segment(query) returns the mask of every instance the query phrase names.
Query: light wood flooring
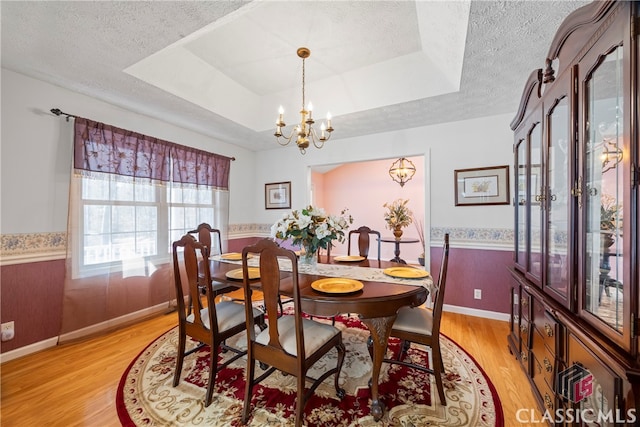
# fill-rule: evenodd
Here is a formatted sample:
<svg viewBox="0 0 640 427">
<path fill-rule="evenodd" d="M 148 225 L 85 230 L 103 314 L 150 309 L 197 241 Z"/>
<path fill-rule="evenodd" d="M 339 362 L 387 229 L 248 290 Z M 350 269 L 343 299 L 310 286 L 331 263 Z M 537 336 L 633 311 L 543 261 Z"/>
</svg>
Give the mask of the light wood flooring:
<svg viewBox="0 0 640 427">
<path fill-rule="evenodd" d="M 0 425 L 4 427 L 43 426 L 120 426 L 115 406 L 116 390 L 121 376 L 132 360 L 154 339 L 177 324 L 176 312 L 149 319 L 137 324 L 94 338 L 60 346 L 4 363 L 1 367 Z M 443 317 L 442 332 L 455 341 L 471 354 L 485 371 L 497 389 L 502 403 L 506 427 L 524 425 L 517 422 L 516 411 L 521 408 L 538 408 L 524 373 L 507 348 L 508 323 L 453 313 L 445 313 Z"/>
</svg>

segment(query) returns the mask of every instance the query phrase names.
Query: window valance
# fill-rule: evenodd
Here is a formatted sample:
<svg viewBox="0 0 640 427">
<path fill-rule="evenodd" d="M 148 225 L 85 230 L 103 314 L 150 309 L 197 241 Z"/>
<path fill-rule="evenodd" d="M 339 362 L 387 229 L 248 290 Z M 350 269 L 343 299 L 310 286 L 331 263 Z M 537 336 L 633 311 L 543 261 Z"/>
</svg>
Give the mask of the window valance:
<svg viewBox="0 0 640 427">
<path fill-rule="evenodd" d="M 78 117 L 75 121 L 74 154 L 74 169 L 84 171 L 106 173 L 139 178 L 145 178 L 167 182 L 169 181 L 189 184 L 206 185 L 227 191 L 231 158 L 178 144 L 109 125 Z"/>
</svg>

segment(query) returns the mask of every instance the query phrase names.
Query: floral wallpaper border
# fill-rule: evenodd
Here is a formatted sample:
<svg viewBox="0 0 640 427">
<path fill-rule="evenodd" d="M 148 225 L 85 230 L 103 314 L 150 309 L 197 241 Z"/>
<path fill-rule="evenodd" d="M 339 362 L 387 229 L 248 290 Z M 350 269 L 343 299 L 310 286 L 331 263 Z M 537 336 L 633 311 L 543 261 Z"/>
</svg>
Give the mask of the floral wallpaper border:
<svg viewBox="0 0 640 427">
<path fill-rule="evenodd" d="M 0 253 L 3 263 L 9 258 L 16 260 L 21 259 L 28 262 L 34 258 L 51 259 L 60 259 L 66 256 L 66 232 L 50 232 L 44 233 L 7 234 L 0 236 L 1 244 Z M 431 239 L 433 244 L 439 244 L 443 239 L 444 234 L 448 232 L 453 246 L 507 250 L 513 249 L 514 239 L 514 233 L 512 229 L 493 228 L 466 228 L 444 227 L 432 227 L 431 232 Z M 269 236 L 271 224 L 230 224 L 228 234 L 230 239 L 237 238 L 259 236 Z"/>
<path fill-rule="evenodd" d="M 35 233 L 0 235 L 1 244 L 0 251 L 0 256 L 33 255 L 47 253 L 57 253 L 66 254 L 66 232 L 50 232 L 46 233 Z"/>
</svg>

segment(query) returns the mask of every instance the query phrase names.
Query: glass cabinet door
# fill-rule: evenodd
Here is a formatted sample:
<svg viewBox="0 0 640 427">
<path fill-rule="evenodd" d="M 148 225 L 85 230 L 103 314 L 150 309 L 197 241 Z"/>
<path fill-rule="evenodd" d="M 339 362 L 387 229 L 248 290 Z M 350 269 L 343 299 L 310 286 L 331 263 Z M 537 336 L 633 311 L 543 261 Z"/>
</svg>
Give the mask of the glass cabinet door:
<svg viewBox="0 0 640 427">
<path fill-rule="evenodd" d="M 584 182 L 584 242 L 586 253 L 583 267 L 585 286 L 582 309 L 595 316 L 610 328 L 619 333 L 629 333 L 623 329 L 625 318 L 625 299 L 630 294 L 624 288 L 623 243 L 623 215 L 625 211 L 623 204 L 623 180 L 627 162 L 623 161 L 623 110 L 623 46 L 618 46 L 600 60 L 598 64 L 585 82 L 585 111 L 587 121 L 585 125 Z"/>
<path fill-rule="evenodd" d="M 524 272 L 526 268 L 527 238 L 526 215 L 527 211 L 527 179 L 528 175 L 526 142 L 522 138 L 517 144 L 515 152 L 516 157 L 515 162 L 516 166 L 515 175 L 516 182 L 514 198 L 515 204 L 515 214 L 516 218 L 515 223 L 516 228 L 515 233 L 515 264 Z"/>
<path fill-rule="evenodd" d="M 540 284 L 542 275 L 542 251 L 543 233 L 542 229 L 543 219 L 543 200 L 542 149 L 542 128 L 541 123 L 536 123 L 529 134 L 529 158 L 530 156 L 529 191 L 530 196 L 529 205 L 529 223 L 530 221 L 529 236 L 530 247 L 529 256 L 528 271 L 530 279 Z"/>
<path fill-rule="evenodd" d="M 570 208 L 569 177 L 571 172 L 570 119 L 568 99 L 565 95 L 550 110 L 547 114 L 548 143 L 547 172 L 548 179 L 546 200 L 547 212 L 546 222 L 547 256 L 545 280 L 547 290 L 550 290 L 566 302 L 568 297 L 570 266 L 569 260 L 570 224 Z"/>
</svg>

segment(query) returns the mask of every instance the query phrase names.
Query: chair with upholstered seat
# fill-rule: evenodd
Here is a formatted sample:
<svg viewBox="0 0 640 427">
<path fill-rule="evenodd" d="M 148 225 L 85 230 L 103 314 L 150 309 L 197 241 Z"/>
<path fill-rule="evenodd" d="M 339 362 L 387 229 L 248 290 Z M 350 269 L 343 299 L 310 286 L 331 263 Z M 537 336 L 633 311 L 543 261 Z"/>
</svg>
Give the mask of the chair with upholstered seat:
<svg viewBox="0 0 640 427">
<path fill-rule="evenodd" d="M 439 396 L 442 405 L 446 405 L 446 401 L 442 379 L 442 374 L 444 370 L 440 347 L 440 328 L 447 272 L 449 248 L 449 235 L 445 233 L 442 258 L 438 280 L 430 289 L 430 296 L 433 303 L 433 308 L 417 307 L 404 307 L 399 310 L 390 335 L 401 340 L 401 349 L 396 360 L 386 359 L 384 362 L 395 363 L 414 368 L 434 375 Z M 404 361 L 404 357 L 412 342 L 414 343 L 427 346 L 431 348 L 433 364 L 432 368 L 409 362 Z"/>
<path fill-rule="evenodd" d="M 224 345 L 225 340 L 245 330 L 247 313 L 244 304 L 227 301 L 215 303 L 211 285 L 211 281 L 208 257 L 208 247 L 196 241 L 194 237 L 188 234 L 173 243 L 173 263 L 179 323 L 179 337 L 177 357 L 173 383 L 174 388 L 179 384 L 184 358 L 206 344 L 210 346 L 209 377 L 205 401 L 205 406 L 211 404 L 217 371 L 243 356 L 246 352 Z M 248 311 L 257 325 L 264 325 L 264 313 L 254 308 L 249 305 Z M 229 360 L 218 366 L 218 359 L 220 347 L 235 353 Z M 185 298 L 182 279 L 184 274 L 187 281 L 187 291 L 194 305 L 192 314 L 185 302 Z M 198 296 L 200 292 L 199 285 L 199 273 L 204 276 L 203 282 L 206 289 L 206 307 Z M 186 347 L 187 336 L 201 343 L 189 351 L 185 351 Z M 183 249 L 183 261 L 180 260 L 179 248 Z M 200 258 L 205 262 L 200 264 Z"/>
<path fill-rule="evenodd" d="M 370 247 L 370 241 L 372 235 L 377 237 L 377 258 L 380 262 L 381 240 L 381 235 L 379 231 L 373 230 L 366 226 L 362 226 L 355 230 L 350 230 L 348 234 L 348 255 L 351 255 L 351 245 L 352 235 L 358 234 L 358 251 L 359 255 L 365 258 L 368 258 Z"/>
<path fill-rule="evenodd" d="M 342 332 L 333 326 L 308 319 L 303 317 L 298 286 L 298 268 L 297 257 L 293 251 L 279 247 L 275 242 L 269 239 L 263 239 L 256 244 L 244 248 L 242 253 L 244 280 L 245 300 L 251 300 L 252 284 L 248 277 L 248 266 L 247 259 L 249 254 L 258 254 L 260 281 L 267 317 L 267 328 L 256 335 L 254 320 L 248 305 L 246 306 L 247 320 L 248 346 L 245 397 L 242 418 L 244 424 L 250 418 L 253 386 L 273 373 L 276 369 L 297 377 L 297 392 L 295 426 L 301 426 L 306 403 L 319 384 L 331 375 L 335 374 L 334 385 L 339 398 L 344 397 L 345 391 L 339 387 L 338 379 L 345 355 L 345 347 L 342 341 Z M 327 353 L 334 348 L 337 350 L 337 362 L 335 367 L 326 371 L 316 379 L 307 377 L 308 370 Z M 278 317 L 278 301 L 283 289 L 293 294 L 293 313 Z M 282 275 L 279 268 L 278 258 L 290 261 L 292 266 L 291 274 Z M 266 364 L 270 367 L 259 377 L 255 378 L 255 361 Z M 313 382 L 307 391 L 305 385 L 307 380 Z"/>
</svg>

